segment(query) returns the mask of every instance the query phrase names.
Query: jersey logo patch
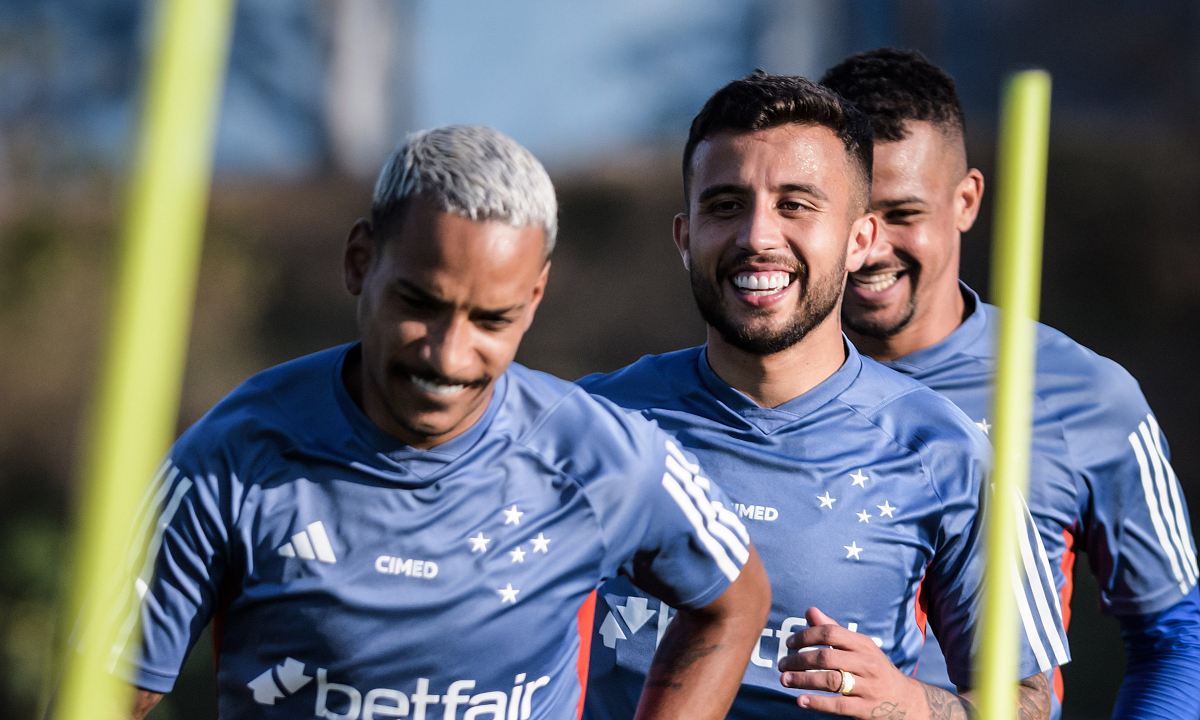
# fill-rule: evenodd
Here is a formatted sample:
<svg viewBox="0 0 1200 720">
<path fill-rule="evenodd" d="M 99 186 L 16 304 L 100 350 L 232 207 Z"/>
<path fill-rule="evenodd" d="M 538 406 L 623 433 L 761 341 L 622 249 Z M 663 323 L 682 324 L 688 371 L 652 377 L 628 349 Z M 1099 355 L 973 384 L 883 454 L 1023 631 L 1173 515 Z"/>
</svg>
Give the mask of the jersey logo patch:
<svg viewBox="0 0 1200 720">
<path fill-rule="evenodd" d="M 289 558 L 298 557 L 304 560 L 316 560 L 328 564 L 335 564 L 337 560 L 326 532 L 321 521 L 308 524 L 305 530 L 294 534 L 289 542 L 280 547 L 277 552 L 280 556 Z"/>
<path fill-rule="evenodd" d="M 288 656 L 283 663 L 267 670 L 246 684 L 252 690 L 255 702 L 265 705 L 274 705 L 276 700 L 292 694 L 299 690 L 312 681 L 313 677 L 304 674 L 305 664 Z"/>
</svg>

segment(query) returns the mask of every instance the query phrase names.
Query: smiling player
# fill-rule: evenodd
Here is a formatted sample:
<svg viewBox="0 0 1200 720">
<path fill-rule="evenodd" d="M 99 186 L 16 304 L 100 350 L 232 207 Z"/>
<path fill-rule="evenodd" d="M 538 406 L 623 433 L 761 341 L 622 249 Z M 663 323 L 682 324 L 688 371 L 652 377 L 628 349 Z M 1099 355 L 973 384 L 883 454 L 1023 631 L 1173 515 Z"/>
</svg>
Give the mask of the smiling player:
<svg viewBox="0 0 1200 720">
<path fill-rule="evenodd" d="M 989 459 L 986 438 L 952 403 L 920 384 L 859 355 L 841 334 L 839 308 L 848 270 L 857 271 L 871 251 L 879 220 L 865 212 L 871 183 L 871 132 L 868 120 L 835 94 L 802 78 L 758 74 L 731 83 L 710 98 L 693 122 L 682 162 L 687 211 L 675 217 L 674 236 L 708 329 L 706 346 L 640 360 L 615 374 L 581 379 L 583 387 L 657 421 L 691 451 L 729 494 L 754 539 L 771 578 L 773 606 L 729 717 L 738 719 L 812 717 L 817 711 L 866 718 L 966 717 L 968 700 L 913 679 L 927 620 L 947 641 L 956 683 L 969 687 L 971 645 L 982 581 L 981 507 Z M 673 625 L 670 600 L 650 598 L 620 578 L 603 586 L 597 608 L 587 711 L 592 720 L 630 718 L 657 643 Z M 1060 619 L 1050 606 L 1029 626 L 1014 629 L 1023 637 L 1020 697 L 1023 717 L 1047 717 L 1051 698 L 1044 671 L 1068 659 Z M 1030 583 L 1018 595 L 1027 608 L 1054 591 L 1042 566 L 1024 565 Z M 838 692 L 842 695 L 798 694 L 799 690 Z M 824 644 L 825 650 L 791 652 Z"/>
<path fill-rule="evenodd" d="M 1120 620 L 1129 660 L 1113 717 L 1196 718 L 1200 707 L 1200 596 L 1196 588 L 1198 570 L 1188 514 L 1164 437 L 1135 380 L 1118 365 L 1091 352 L 1055 330 L 1039 324 L 1033 450 L 1028 502 L 1043 541 L 1025 549 L 1053 568 L 1065 619 L 1069 619 L 1073 565 L 1076 552 L 1083 550 L 1100 585 L 1100 608 Z M 828 71 L 822 82 L 849 99 L 871 117 L 876 135 L 871 208 L 881 220 L 880 237 L 859 271 L 851 274 L 842 311 L 849 336 L 863 352 L 947 395 L 987 432 L 993 376 L 997 311 L 958 279 L 961 234 L 973 226 L 983 191 L 983 175 L 967 165 L 962 112 L 953 80 L 918 53 L 885 48 L 853 56 Z M 930 641 L 921 662 L 921 679 L 943 685 L 948 684 L 937 643 Z M 1057 700 L 1062 699 L 1061 675 L 1054 675 Z"/>
<path fill-rule="evenodd" d="M 581 713 L 595 588 L 619 574 L 684 609 L 655 659 L 639 718 L 722 718 L 769 605 L 769 585 L 742 526 L 722 505 L 723 496 L 660 429 L 570 384 L 511 363 L 544 292 L 556 230 L 556 202 L 550 180 L 536 159 L 506 136 L 484 127 L 456 126 L 414 134 L 390 159 L 377 183 L 370 221 L 355 224 L 345 250 L 345 284 L 357 298 L 362 341 L 299 359 L 250 378 L 183 435 L 159 470 L 135 525 L 135 537 L 151 536 L 143 569 L 117 619 L 122 631 L 112 657 L 138 690 L 136 719 L 168 691 L 200 630 L 213 618 L 221 718 L 561 720 Z M 140 613 L 145 638 L 130 656 L 123 644 Z"/>
</svg>

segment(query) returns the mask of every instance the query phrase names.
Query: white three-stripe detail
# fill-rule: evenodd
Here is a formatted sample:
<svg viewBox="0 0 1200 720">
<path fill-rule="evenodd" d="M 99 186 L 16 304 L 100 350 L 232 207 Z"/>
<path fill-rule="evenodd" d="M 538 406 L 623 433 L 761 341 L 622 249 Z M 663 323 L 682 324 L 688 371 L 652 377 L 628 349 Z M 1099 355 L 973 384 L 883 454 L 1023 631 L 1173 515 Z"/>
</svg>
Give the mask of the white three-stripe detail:
<svg viewBox="0 0 1200 720">
<path fill-rule="evenodd" d="M 1031 532 L 1036 535 L 1037 531 L 1025 505 L 1023 497 L 1020 503 L 1011 503 L 1016 517 L 1020 555 L 1029 587 L 1039 614 L 1043 628 L 1052 648 L 1058 665 L 1066 664 L 1069 660 L 1058 629 L 1059 625 L 1051 611 L 1046 595 L 1056 596 L 1056 589 L 1053 584 L 1053 577 L 1049 572 L 1048 562 L 1045 566 L 1047 573 L 1043 579 L 1035 562 L 1028 535 Z"/>
<path fill-rule="evenodd" d="M 693 527 L 700 542 L 722 571 L 731 581 L 736 579 L 740 573 L 740 567 L 728 556 L 731 551 L 741 564 L 748 560 L 748 550 L 729 527 L 721 522 L 725 513 L 721 513 L 708 499 L 703 486 L 712 486 L 706 479 L 693 476 L 692 468 L 698 471 L 698 467 L 688 461 L 673 443 L 666 442 L 668 453 L 666 460 L 667 471 L 663 475 L 662 484 Z"/>
<path fill-rule="evenodd" d="M 1144 451 L 1137 430 L 1128 436 L 1140 469 L 1141 482 L 1150 513 L 1151 521 L 1161 548 L 1168 559 L 1170 566 L 1182 592 L 1186 594 L 1189 588 L 1169 538 L 1160 512 L 1160 508 L 1151 476 L 1151 472 L 1146 452 Z"/>
<path fill-rule="evenodd" d="M 1190 565 L 1193 576 L 1200 580 L 1200 569 L 1197 565 L 1195 545 L 1184 512 L 1184 506 L 1181 500 L 1178 480 L 1162 448 L 1161 438 L 1162 434 L 1156 420 L 1152 414 L 1147 414 L 1147 418 L 1155 452 L 1160 459 L 1167 474 L 1166 481 L 1170 491 L 1171 500 L 1174 507 L 1176 525 L 1182 548 L 1181 552 L 1186 560 L 1186 565 Z"/>
</svg>

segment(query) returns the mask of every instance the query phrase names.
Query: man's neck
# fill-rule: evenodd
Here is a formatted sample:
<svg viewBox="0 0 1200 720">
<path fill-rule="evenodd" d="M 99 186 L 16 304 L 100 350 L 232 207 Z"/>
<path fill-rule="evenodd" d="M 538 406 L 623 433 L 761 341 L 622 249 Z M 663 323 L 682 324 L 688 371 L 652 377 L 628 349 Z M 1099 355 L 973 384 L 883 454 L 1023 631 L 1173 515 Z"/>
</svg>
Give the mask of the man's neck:
<svg viewBox="0 0 1200 720">
<path fill-rule="evenodd" d="M 891 361 L 941 342 L 963 323 L 967 307 L 956 276 L 952 283 L 947 283 L 930 296 L 923 298 L 912 318 L 904 328 L 894 335 L 884 338 L 867 336 L 856 333 L 850 327 L 845 328 L 847 336 L 859 351 L 875 360 L 883 362 Z"/>
<path fill-rule="evenodd" d="M 761 407 L 774 408 L 806 393 L 834 374 L 846 360 L 847 355 L 841 332 L 839 313 L 836 309 L 830 316 L 792 347 L 772 355 L 759 355 L 748 353 L 731 345 L 712 327 L 708 328 L 706 353 L 709 366 L 719 378 L 748 397 Z"/>
</svg>

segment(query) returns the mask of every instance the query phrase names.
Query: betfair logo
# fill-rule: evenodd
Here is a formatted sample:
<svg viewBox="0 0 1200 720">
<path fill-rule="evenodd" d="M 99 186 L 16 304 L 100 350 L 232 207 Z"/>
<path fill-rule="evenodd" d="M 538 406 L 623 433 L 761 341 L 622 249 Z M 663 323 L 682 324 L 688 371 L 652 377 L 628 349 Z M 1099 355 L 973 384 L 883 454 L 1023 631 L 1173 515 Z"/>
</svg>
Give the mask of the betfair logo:
<svg viewBox="0 0 1200 720">
<path fill-rule="evenodd" d="M 284 662 L 267 670 L 248 683 L 248 687 L 252 690 L 254 699 L 257 703 L 265 705 L 274 705 L 276 700 L 295 693 L 309 683 L 313 678 L 304 674 L 305 664 L 288 656 Z"/>
<path fill-rule="evenodd" d="M 290 541 L 279 548 L 278 552 L 280 556 L 291 558 L 298 557 L 304 560 L 317 560 L 323 563 L 334 564 L 337 560 L 326 532 L 321 522 L 317 521 L 307 525 L 305 530 L 293 535 Z"/>
</svg>

